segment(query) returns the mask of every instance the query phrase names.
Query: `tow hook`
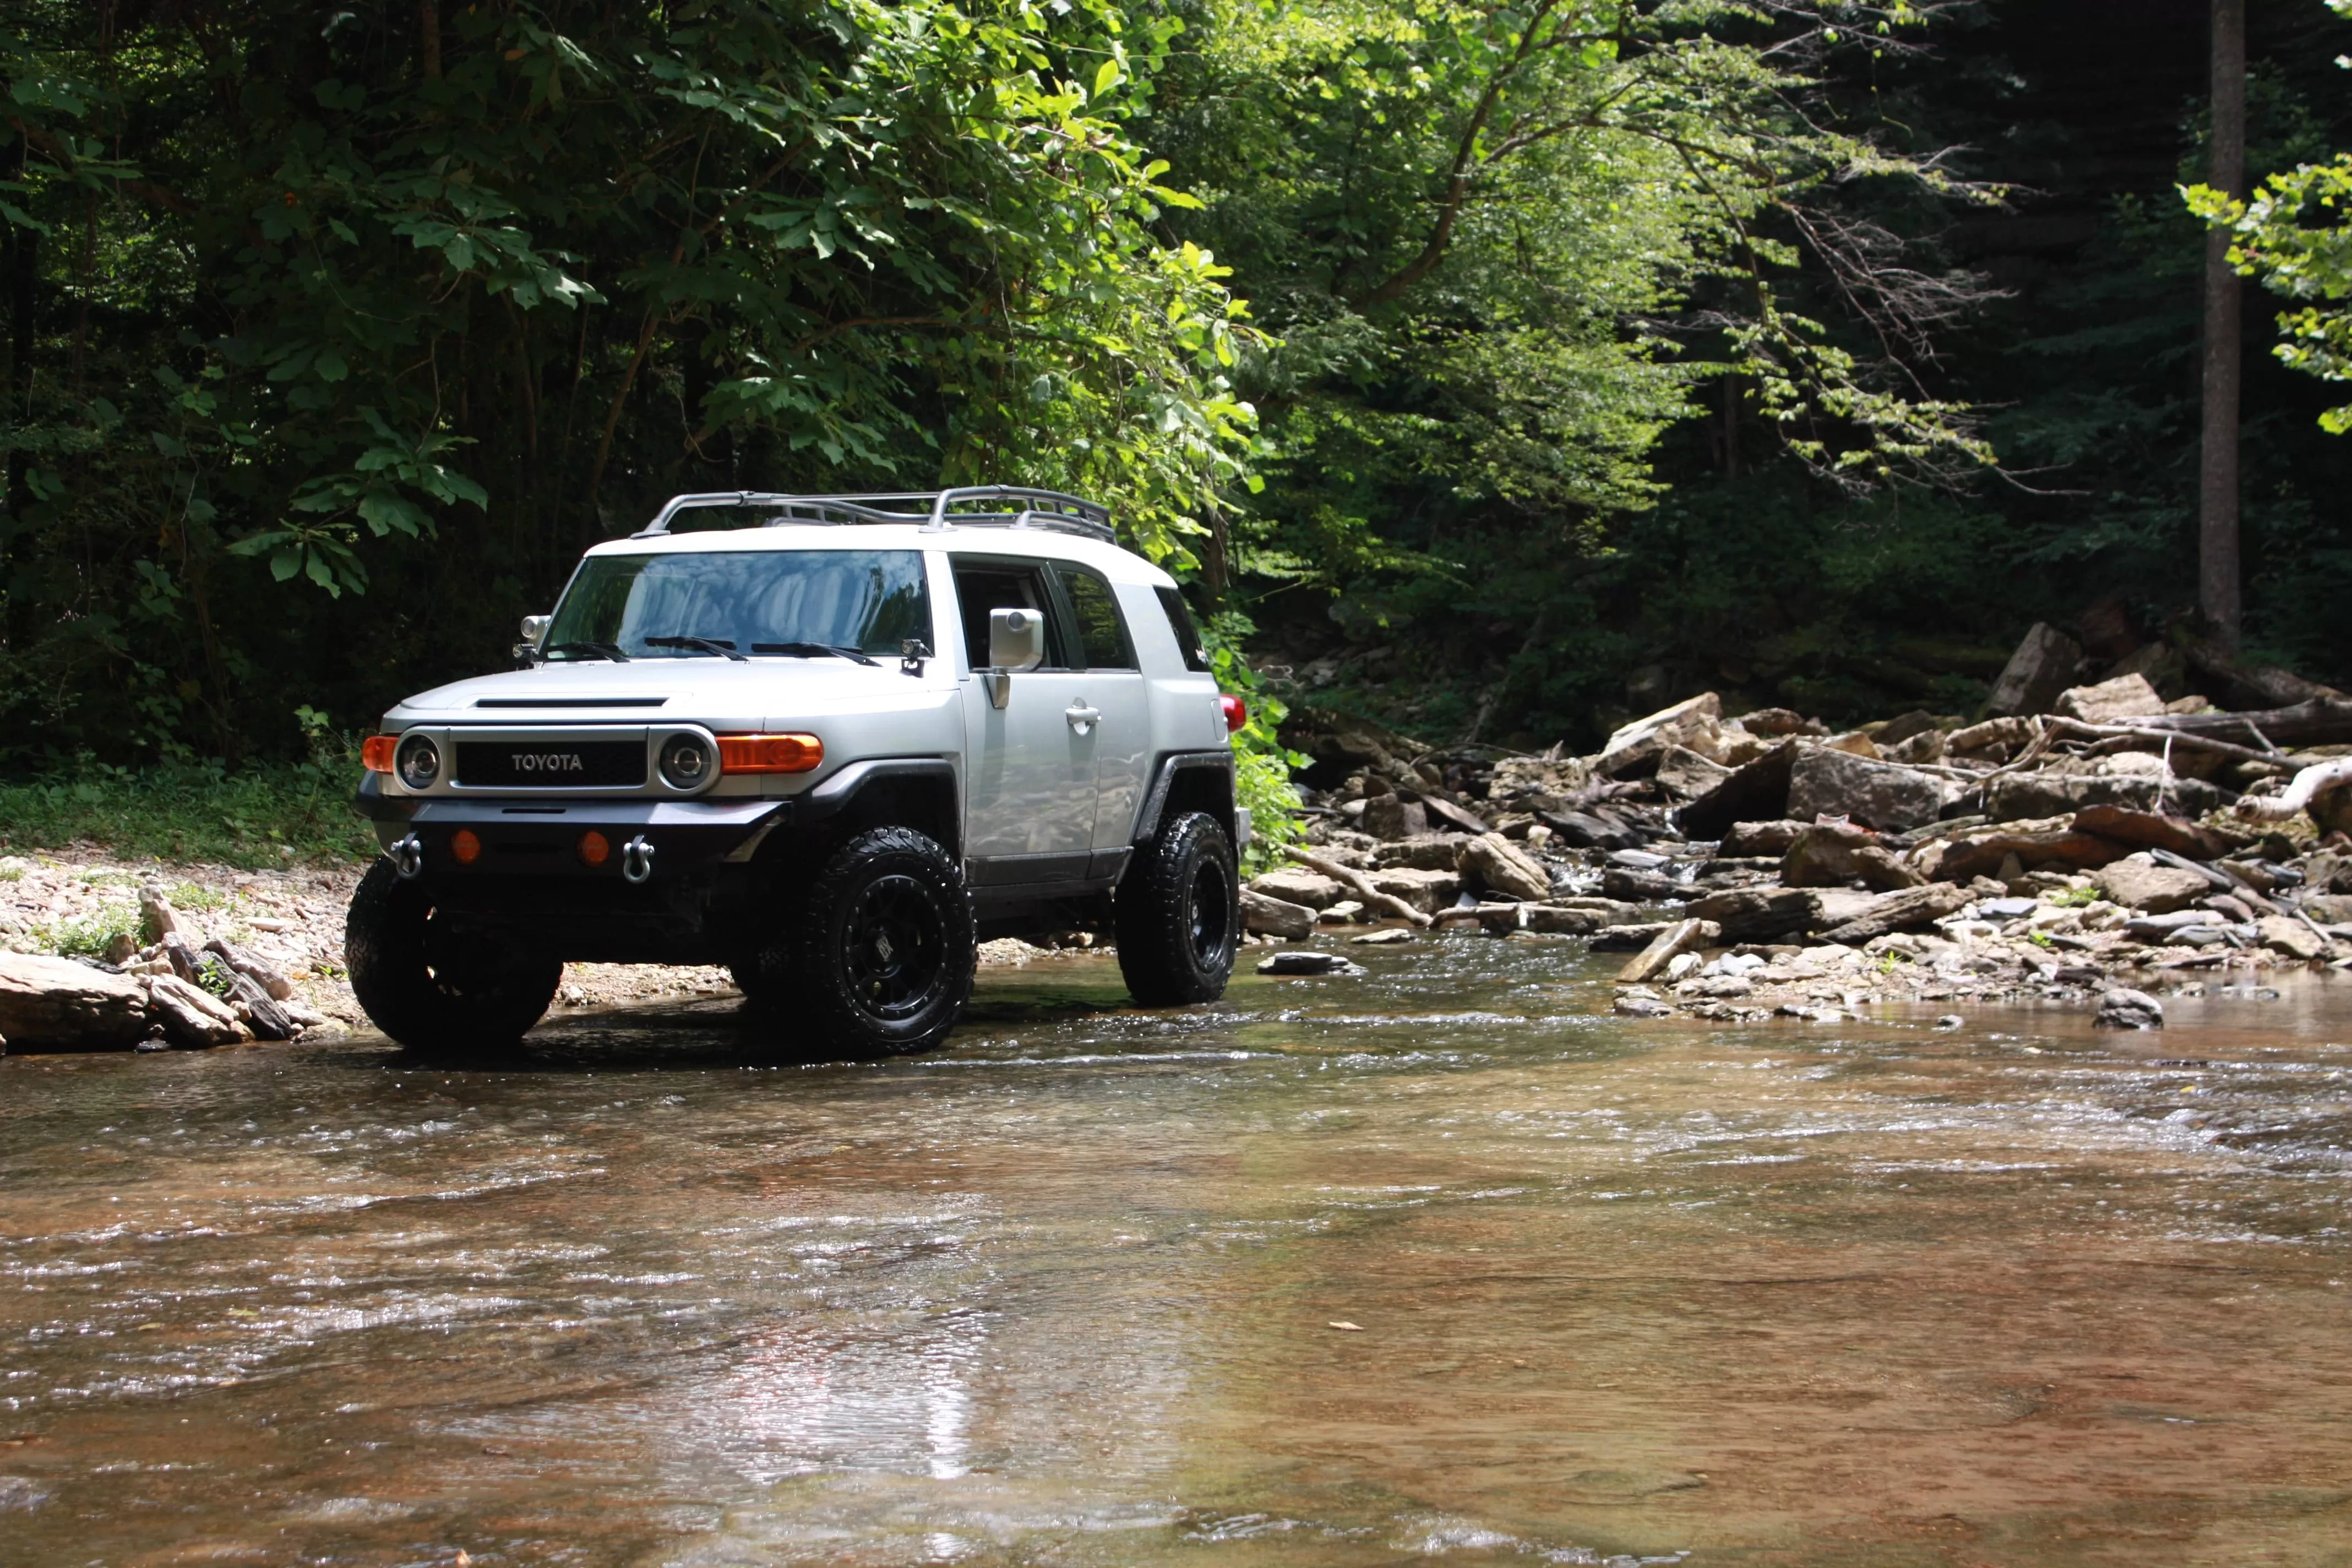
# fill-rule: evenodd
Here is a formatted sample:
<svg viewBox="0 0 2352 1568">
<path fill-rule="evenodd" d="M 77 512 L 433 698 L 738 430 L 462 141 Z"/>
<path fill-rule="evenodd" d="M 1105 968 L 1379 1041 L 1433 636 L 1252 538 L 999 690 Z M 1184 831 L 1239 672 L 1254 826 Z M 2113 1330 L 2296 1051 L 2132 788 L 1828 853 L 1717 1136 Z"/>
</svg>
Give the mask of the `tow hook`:
<svg viewBox="0 0 2352 1568">
<path fill-rule="evenodd" d="M 394 863 L 397 875 L 404 879 L 413 879 L 421 872 L 423 846 L 416 835 L 412 832 L 390 846 L 386 852 Z"/>
<path fill-rule="evenodd" d="M 642 834 L 632 838 L 624 847 L 622 862 L 622 874 L 625 882 L 634 885 L 645 883 L 652 874 L 655 848 Z"/>
</svg>

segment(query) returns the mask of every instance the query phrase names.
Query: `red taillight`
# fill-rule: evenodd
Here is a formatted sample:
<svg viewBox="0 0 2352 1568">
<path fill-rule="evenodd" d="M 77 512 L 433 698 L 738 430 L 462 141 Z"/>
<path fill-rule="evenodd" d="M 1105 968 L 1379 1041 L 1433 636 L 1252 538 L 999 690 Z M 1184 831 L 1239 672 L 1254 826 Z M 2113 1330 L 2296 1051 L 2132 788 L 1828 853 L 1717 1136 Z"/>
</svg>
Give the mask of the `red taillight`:
<svg viewBox="0 0 2352 1568">
<path fill-rule="evenodd" d="M 450 848 L 453 858 L 461 865 L 470 866 L 479 858 L 483 846 L 478 837 L 472 830 L 459 829 L 450 838 Z"/>
<path fill-rule="evenodd" d="M 1234 695 L 1223 694 L 1220 699 L 1225 725 L 1229 732 L 1237 732 L 1248 723 L 1247 709 L 1243 700 Z"/>
<path fill-rule="evenodd" d="M 804 733 L 719 735 L 717 739 L 722 773 L 793 773 L 810 771 L 822 764 L 824 751 L 819 737 Z"/>
<path fill-rule="evenodd" d="M 364 768 L 370 772 L 387 773 L 394 771 L 395 751 L 399 736 L 387 734 L 379 734 L 367 737 L 362 745 L 362 758 Z"/>
</svg>

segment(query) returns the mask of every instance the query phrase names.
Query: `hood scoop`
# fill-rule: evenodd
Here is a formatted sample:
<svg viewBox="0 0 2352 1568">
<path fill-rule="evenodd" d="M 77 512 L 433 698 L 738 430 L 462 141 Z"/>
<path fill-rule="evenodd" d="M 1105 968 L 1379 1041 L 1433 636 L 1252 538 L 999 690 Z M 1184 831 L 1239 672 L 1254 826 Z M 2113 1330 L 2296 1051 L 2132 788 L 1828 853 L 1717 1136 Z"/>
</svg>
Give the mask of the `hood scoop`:
<svg viewBox="0 0 2352 1568">
<path fill-rule="evenodd" d="M 667 702 L 666 697 L 504 698 L 490 697 L 478 700 L 474 706 L 478 709 L 532 710 L 632 709 L 659 708 Z"/>
</svg>

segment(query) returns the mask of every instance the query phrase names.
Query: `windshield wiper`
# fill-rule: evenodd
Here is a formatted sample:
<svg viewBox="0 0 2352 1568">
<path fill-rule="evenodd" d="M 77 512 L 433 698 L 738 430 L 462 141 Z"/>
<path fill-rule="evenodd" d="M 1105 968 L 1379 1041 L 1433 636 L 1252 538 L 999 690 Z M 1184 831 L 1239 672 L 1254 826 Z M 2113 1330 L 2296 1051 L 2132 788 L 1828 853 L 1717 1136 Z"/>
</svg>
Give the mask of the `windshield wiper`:
<svg viewBox="0 0 2352 1568">
<path fill-rule="evenodd" d="M 734 661 L 748 662 L 746 656 L 737 651 L 734 641 L 691 636 L 661 636 L 644 638 L 646 645 L 652 647 L 674 647 L 695 650 L 719 655 Z"/>
<path fill-rule="evenodd" d="M 877 666 L 877 661 L 858 649 L 845 647 L 808 642 L 785 642 L 782 643 L 754 643 L 751 647 L 752 654 L 781 655 L 806 658 L 827 656 L 839 657 L 870 667 Z"/>
<path fill-rule="evenodd" d="M 584 653 L 616 662 L 628 662 L 628 657 L 623 649 L 610 643 L 591 641 L 568 641 L 552 645 L 541 651 L 544 656 L 567 655 Z"/>
</svg>

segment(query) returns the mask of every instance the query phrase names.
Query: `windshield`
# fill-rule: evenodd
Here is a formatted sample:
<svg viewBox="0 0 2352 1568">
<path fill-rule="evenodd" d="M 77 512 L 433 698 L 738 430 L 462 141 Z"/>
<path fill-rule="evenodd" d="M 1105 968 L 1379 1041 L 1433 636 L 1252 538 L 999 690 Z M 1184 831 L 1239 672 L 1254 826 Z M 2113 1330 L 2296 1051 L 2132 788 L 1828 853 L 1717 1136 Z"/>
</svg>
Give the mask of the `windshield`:
<svg viewBox="0 0 2352 1568">
<path fill-rule="evenodd" d="M 930 640 L 931 620 L 922 555 L 917 551 L 731 551 L 590 557 L 582 565 L 555 615 L 542 645 L 550 658 L 709 658 L 724 648 L 761 657 L 829 648 L 897 656 L 907 639 Z"/>
</svg>

